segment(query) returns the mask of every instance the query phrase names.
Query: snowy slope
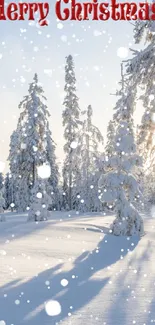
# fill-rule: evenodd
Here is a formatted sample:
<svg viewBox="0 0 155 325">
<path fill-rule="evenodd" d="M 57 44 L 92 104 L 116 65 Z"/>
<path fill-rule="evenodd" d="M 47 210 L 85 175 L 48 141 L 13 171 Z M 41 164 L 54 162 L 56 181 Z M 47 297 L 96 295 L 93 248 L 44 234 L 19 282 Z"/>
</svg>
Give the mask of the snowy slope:
<svg viewBox="0 0 155 325">
<path fill-rule="evenodd" d="M 146 234 L 139 242 L 137 238 L 115 237 L 109 234 L 109 225 L 113 219 L 113 216 L 89 215 L 85 216 L 65 213 L 51 213 L 51 220 L 37 224 L 26 222 L 26 215 L 19 216 L 15 214 L 6 215 L 6 222 L 0 223 L 0 325 L 53 325 L 57 324 L 68 325 L 127 325 L 132 324 L 147 325 L 155 322 L 155 219 L 150 217 L 145 220 Z M 48 316 L 45 310 L 45 301 L 54 300 L 58 301 L 62 310 L 58 316 Z M 60 312 L 54 306 L 47 312 Z"/>
</svg>

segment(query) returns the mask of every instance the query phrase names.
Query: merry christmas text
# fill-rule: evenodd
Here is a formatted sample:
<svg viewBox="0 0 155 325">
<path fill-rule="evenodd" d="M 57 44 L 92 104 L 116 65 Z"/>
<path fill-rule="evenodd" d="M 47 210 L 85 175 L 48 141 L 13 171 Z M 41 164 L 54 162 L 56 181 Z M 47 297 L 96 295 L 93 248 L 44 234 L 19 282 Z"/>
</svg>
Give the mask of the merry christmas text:
<svg viewBox="0 0 155 325">
<path fill-rule="evenodd" d="M 75 0 L 57 0 L 55 8 L 57 16 L 59 20 L 79 20 L 77 21 L 86 20 L 98 20 L 105 21 L 111 18 L 116 21 L 119 20 L 155 20 L 155 3 L 150 4 L 146 2 L 135 3 L 133 2 L 125 2 L 119 3 L 115 0 L 111 0 L 107 2 L 102 3 L 97 0 L 93 0 L 89 2 L 79 2 Z"/>
<path fill-rule="evenodd" d="M 35 16 L 37 13 L 39 17 L 38 22 L 40 25 L 41 26 L 47 26 L 48 24 L 47 18 L 49 11 L 49 3 L 46 2 L 42 3 L 41 2 L 37 3 L 29 3 L 25 2 L 15 3 L 13 2 L 6 5 L 8 6 L 5 6 L 4 0 L 0 0 L 0 20 L 9 20 L 13 21 L 17 20 L 21 21 L 26 19 L 27 18 L 29 20 L 35 20 Z"/>
<path fill-rule="evenodd" d="M 155 4 L 154 2 L 150 4 L 146 2 L 142 2 L 138 3 L 130 2 L 132 3 L 126 2 L 118 3 L 117 0 L 110 0 L 107 2 L 98 2 L 98 0 L 90 0 L 90 2 L 79 2 L 76 0 L 57 0 L 55 4 L 55 12 L 58 19 L 62 21 L 67 20 L 75 20 L 79 21 L 84 20 L 98 20 L 105 21 L 111 18 L 116 21 L 119 20 L 155 20 Z M 17 20 L 21 21 L 26 19 L 29 20 L 35 20 L 35 15 L 39 16 L 38 23 L 42 26 L 47 26 L 48 22 L 47 17 L 49 13 L 49 2 L 38 3 L 34 2 L 29 3 L 25 2 L 16 3 L 12 2 L 6 5 L 4 0 L 0 0 L 0 21 L 10 20 L 13 21 Z"/>
</svg>

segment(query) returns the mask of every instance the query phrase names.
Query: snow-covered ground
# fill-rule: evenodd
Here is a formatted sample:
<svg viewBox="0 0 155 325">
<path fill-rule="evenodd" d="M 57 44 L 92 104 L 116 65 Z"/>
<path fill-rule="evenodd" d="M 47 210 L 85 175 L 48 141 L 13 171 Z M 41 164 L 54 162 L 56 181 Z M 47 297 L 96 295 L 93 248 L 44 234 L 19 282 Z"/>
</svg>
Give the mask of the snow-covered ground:
<svg viewBox="0 0 155 325">
<path fill-rule="evenodd" d="M 91 214 L 84 216 L 74 214 L 51 212 L 51 218 L 48 222 L 34 223 L 26 223 L 27 215 L 6 214 L 6 222 L 0 223 L 0 325 L 53 325 L 57 324 L 68 325 L 127 325 L 131 324 L 144 325 L 155 323 L 155 218 L 151 217 L 144 219 L 146 235 L 139 240 L 135 237 L 130 238 L 122 237 L 115 237 L 109 234 L 109 226 L 114 217 Z M 56 313 L 60 314 L 56 316 L 48 316 Z M 53 304 L 52 300 L 58 302 Z"/>
</svg>

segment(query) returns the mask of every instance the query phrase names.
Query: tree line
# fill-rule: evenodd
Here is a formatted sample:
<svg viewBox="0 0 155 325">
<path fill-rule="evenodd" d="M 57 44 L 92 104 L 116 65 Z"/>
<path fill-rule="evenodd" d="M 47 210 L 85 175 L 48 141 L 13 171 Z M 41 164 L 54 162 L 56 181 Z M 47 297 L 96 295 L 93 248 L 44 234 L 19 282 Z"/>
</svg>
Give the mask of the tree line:
<svg viewBox="0 0 155 325">
<path fill-rule="evenodd" d="M 64 130 L 64 151 L 65 155 L 61 178 L 55 153 L 56 145 L 49 127 L 49 114 L 43 89 L 39 84 L 36 73 L 28 90 L 28 94 L 19 105 L 21 111 L 17 127 L 11 136 L 9 157 L 10 171 L 6 176 L 4 183 L 4 194 L 7 208 L 11 207 L 19 211 L 24 211 L 28 210 L 31 218 L 32 214 L 40 216 L 45 216 L 41 209 L 47 212 L 47 205 L 56 210 L 76 210 L 84 212 L 101 211 L 108 209 L 116 212 L 116 218 L 111 227 L 111 232 L 117 235 L 131 235 L 135 233 L 144 234 L 143 221 L 140 212 L 145 203 L 154 203 L 155 191 L 155 99 L 154 91 L 155 87 L 155 63 L 155 39 L 153 22 L 139 22 L 135 23 L 134 33 L 135 42 L 139 44 L 145 36 L 147 45 L 140 51 L 133 51 L 133 57 L 121 64 L 121 75 L 120 88 L 116 93 L 117 100 L 114 109 L 113 117 L 108 124 L 107 133 L 107 141 L 103 152 L 100 152 L 100 145 L 104 143 L 101 131 L 93 123 L 93 110 L 90 104 L 85 111 L 81 111 L 77 94 L 73 57 L 69 55 L 66 59 L 65 72 L 65 95 L 62 113 L 62 122 Z M 139 127 L 134 125 L 134 114 L 139 98 L 145 110 Z M 45 180 L 40 180 L 37 170 L 38 166 L 49 164 L 51 172 L 49 177 Z"/>
<path fill-rule="evenodd" d="M 62 122 L 64 130 L 64 137 L 65 141 L 64 148 L 65 157 L 62 170 L 62 178 L 60 172 L 55 153 L 56 146 L 49 125 L 49 118 L 50 116 L 47 105 L 47 101 L 42 88 L 39 83 L 37 74 L 35 74 L 32 82 L 29 86 L 28 93 L 19 105 L 20 113 L 16 130 L 12 134 L 10 140 L 9 162 L 10 172 L 6 174 L 5 183 L 5 194 L 6 208 L 11 207 L 20 212 L 29 208 L 32 196 L 32 191 L 38 180 L 37 167 L 43 164 L 49 164 L 52 173 L 46 182 L 46 190 L 51 200 L 50 205 L 52 209 L 58 210 L 62 209 L 66 210 L 79 209 L 83 211 L 97 211 L 101 210 L 101 203 L 96 193 L 98 189 L 99 169 L 101 153 L 99 150 L 100 144 L 103 144 L 103 137 L 99 129 L 94 125 L 92 119 L 94 113 L 90 104 L 85 111 L 81 111 L 79 107 L 79 100 L 77 96 L 76 83 L 73 58 L 70 54 L 66 59 L 65 72 L 65 84 L 64 88 L 65 94 L 62 113 Z"/>
</svg>

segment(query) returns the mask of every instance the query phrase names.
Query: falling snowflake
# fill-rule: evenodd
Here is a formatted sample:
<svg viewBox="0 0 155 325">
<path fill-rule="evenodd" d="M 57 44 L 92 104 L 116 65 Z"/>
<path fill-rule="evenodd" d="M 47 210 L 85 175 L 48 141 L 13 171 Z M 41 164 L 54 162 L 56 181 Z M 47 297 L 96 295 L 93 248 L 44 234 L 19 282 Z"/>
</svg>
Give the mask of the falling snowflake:
<svg viewBox="0 0 155 325">
<path fill-rule="evenodd" d="M 100 31 L 96 30 L 94 30 L 93 35 L 96 36 L 96 37 L 101 35 L 102 33 Z"/>
<path fill-rule="evenodd" d="M 63 29 L 63 24 L 62 23 L 58 23 L 57 26 L 58 29 Z"/>
<path fill-rule="evenodd" d="M 10 205 L 12 208 L 16 206 L 14 205 L 16 204 L 12 203 Z"/>
<path fill-rule="evenodd" d="M 37 168 L 38 176 L 43 179 L 49 178 L 51 174 L 51 170 L 49 165 L 44 164 L 42 165 Z"/>
<path fill-rule="evenodd" d="M 21 143 L 21 149 L 26 149 L 26 144 L 25 143 Z"/>
<path fill-rule="evenodd" d="M 15 300 L 15 304 L 18 305 L 20 304 L 20 300 L 16 299 L 18 300 Z"/>
<path fill-rule="evenodd" d="M 154 99 L 154 95 L 152 93 L 149 97 L 150 100 L 153 100 Z"/>
<path fill-rule="evenodd" d="M 36 146 L 33 146 L 33 150 L 35 153 L 38 149 Z"/>
<path fill-rule="evenodd" d="M 42 198 L 42 193 L 40 192 L 38 192 L 36 196 L 38 197 L 36 198 Z"/>
<path fill-rule="evenodd" d="M 21 75 L 20 80 L 21 83 L 25 83 L 26 79 L 22 76 Z"/>
<path fill-rule="evenodd" d="M 68 284 L 68 280 L 66 279 L 62 279 L 61 281 L 61 285 L 64 287 L 66 287 Z"/>
<path fill-rule="evenodd" d="M 66 35 L 62 35 L 61 38 L 61 39 L 63 42 L 67 42 L 67 36 Z"/>
<path fill-rule="evenodd" d="M 4 320 L 0 320 L 0 325 L 6 325 L 6 322 Z"/>
<path fill-rule="evenodd" d="M 70 146 L 72 149 L 76 149 L 77 147 L 77 142 L 73 141 L 70 145 Z"/>
<path fill-rule="evenodd" d="M 56 316 L 60 314 L 61 312 L 61 306 L 59 302 L 55 300 L 49 300 L 49 301 L 45 303 L 45 310 L 48 316 Z"/>
<path fill-rule="evenodd" d="M 47 75 L 49 76 L 47 77 L 52 77 L 52 69 L 44 69 L 44 73 Z"/>
<path fill-rule="evenodd" d="M 121 58 L 126 58 L 128 55 L 128 49 L 124 47 L 119 47 L 121 48 L 118 48 L 117 52 L 117 56 Z"/>
<path fill-rule="evenodd" d="M 92 68 L 96 71 L 99 71 L 99 66 L 95 66 Z"/>
<path fill-rule="evenodd" d="M 0 250 L 0 255 L 5 256 L 6 255 L 6 251 L 4 250 Z"/>
</svg>

